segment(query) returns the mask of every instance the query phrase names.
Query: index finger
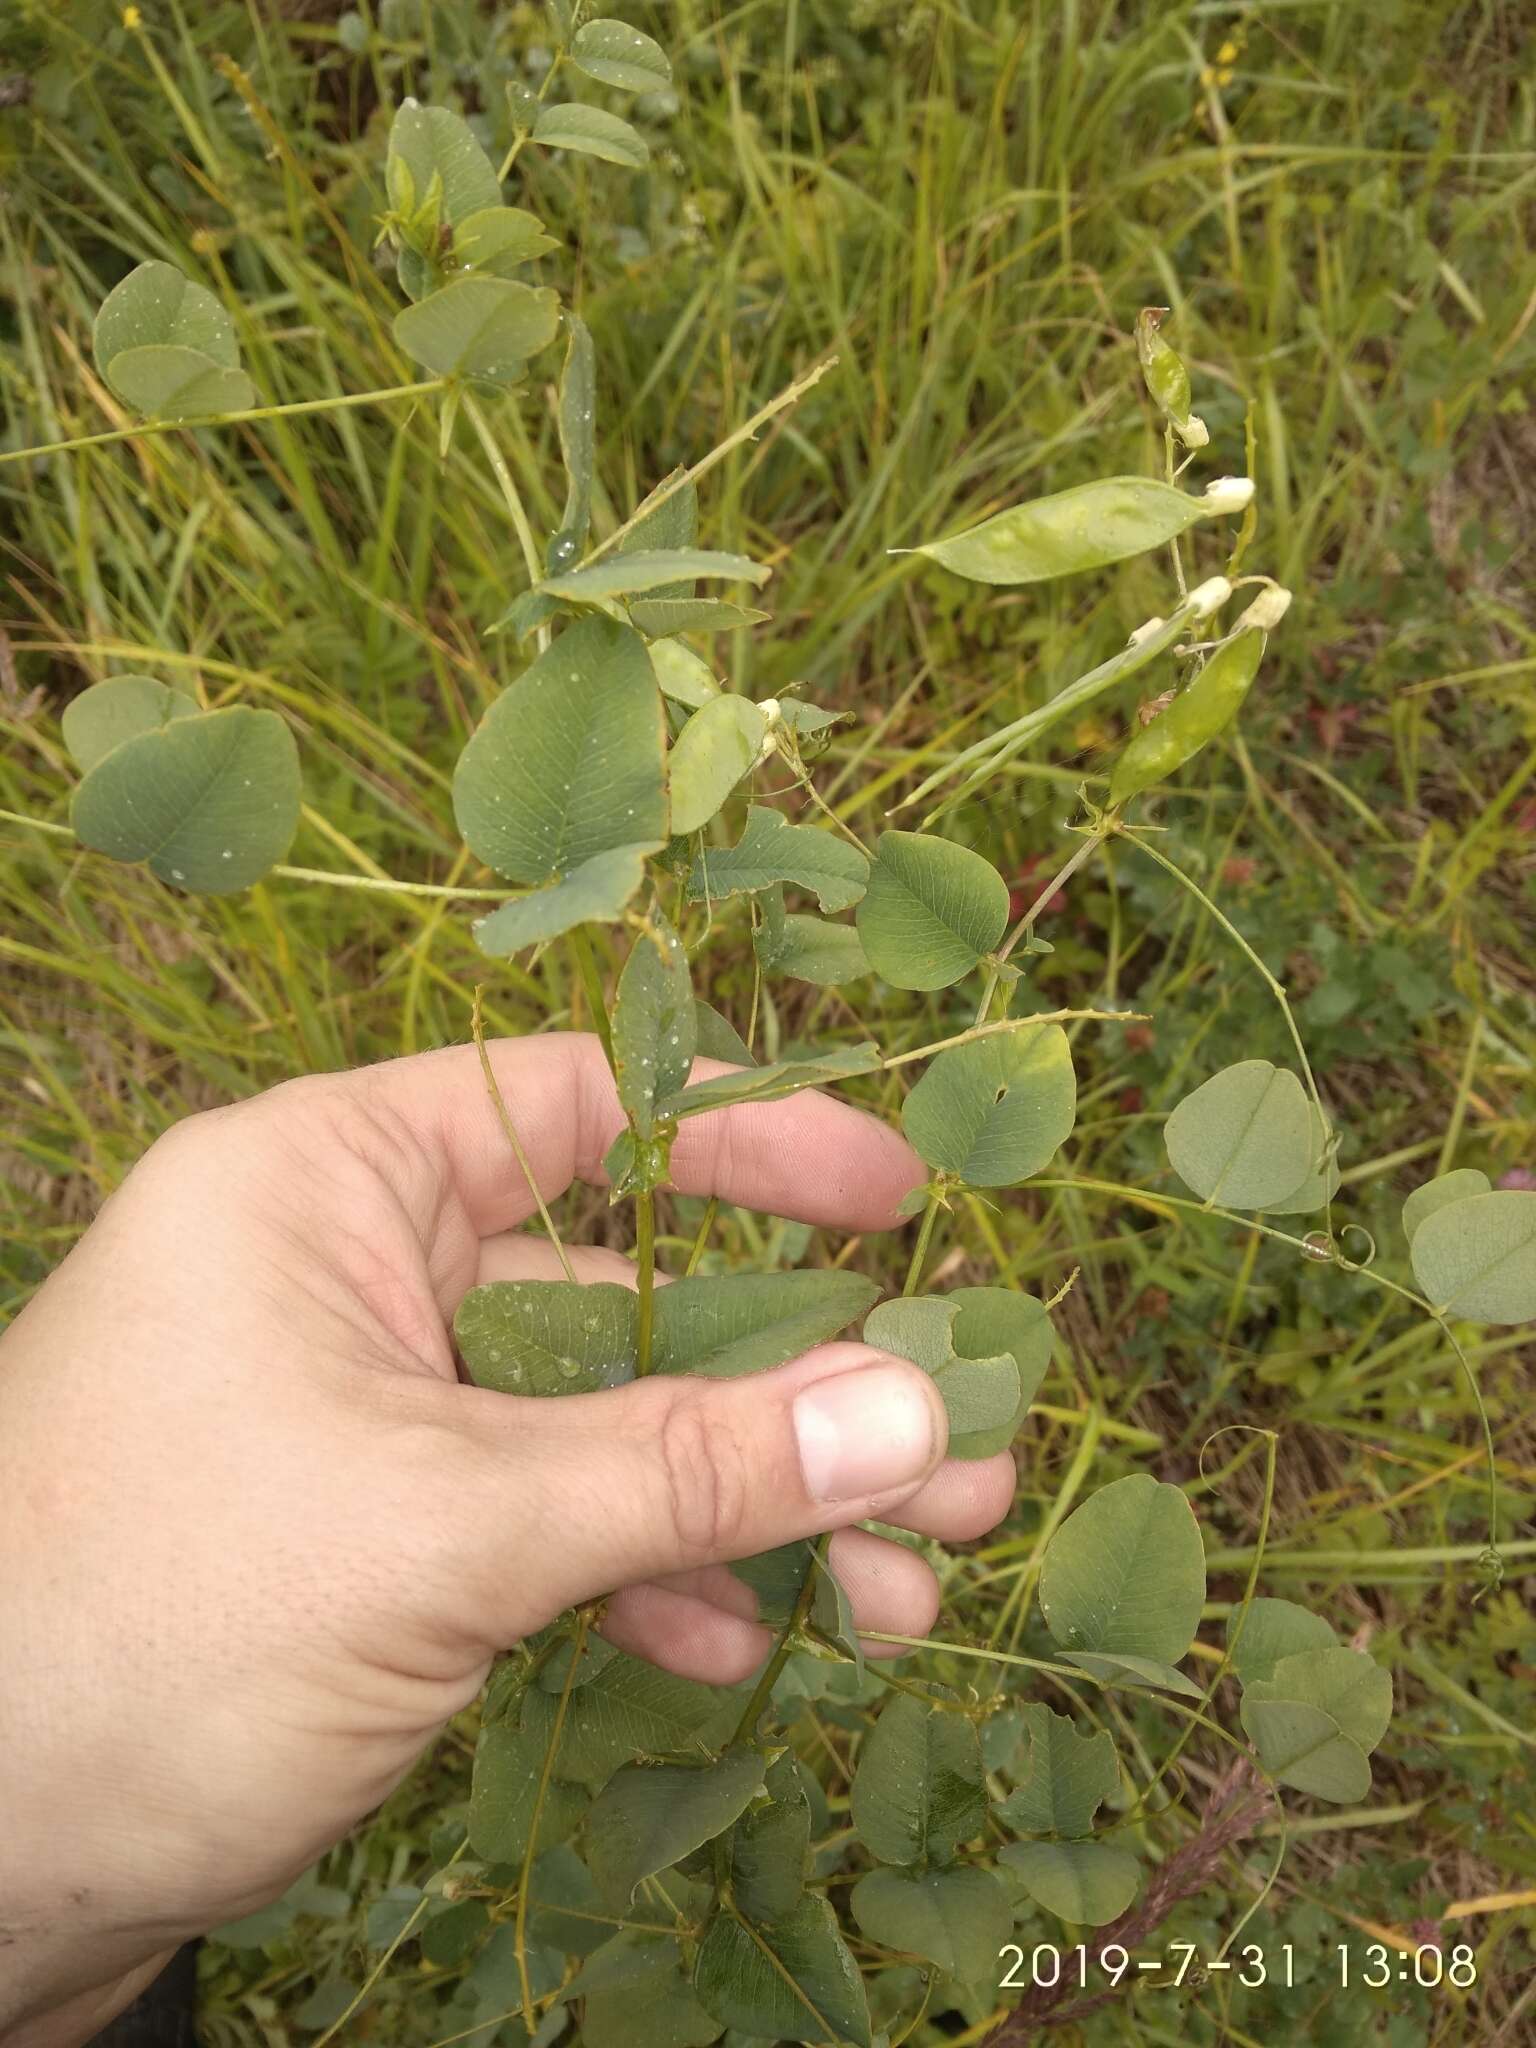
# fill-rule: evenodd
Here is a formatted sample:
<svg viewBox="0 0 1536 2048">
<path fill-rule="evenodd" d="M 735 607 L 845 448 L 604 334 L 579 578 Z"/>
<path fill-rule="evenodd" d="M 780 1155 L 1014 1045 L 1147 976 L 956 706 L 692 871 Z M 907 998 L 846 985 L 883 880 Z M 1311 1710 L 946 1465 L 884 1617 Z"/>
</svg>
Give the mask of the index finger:
<svg viewBox="0 0 1536 2048">
<path fill-rule="evenodd" d="M 925 1177 L 925 1168 L 895 1129 L 853 1106 L 810 1090 L 775 1102 L 743 1104 L 683 1120 L 671 1155 L 671 1182 L 681 1193 L 717 1195 L 726 1202 L 810 1223 L 852 1230 L 887 1228 L 899 1222 L 898 1205 Z M 468 1045 L 402 1059 L 370 1070 L 370 1084 L 429 1150 L 481 1236 L 518 1226 L 536 1207 L 489 1099 L 476 1050 Z M 546 1201 L 578 1179 L 603 1185 L 602 1158 L 626 1124 L 599 1040 L 590 1034 L 562 1033 L 489 1043 L 487 1052 L 515 1129 Z M 723 1063 L 699 1059 L 692 1070 L 695 1080 L 734 1070 Z"/>
</svg>

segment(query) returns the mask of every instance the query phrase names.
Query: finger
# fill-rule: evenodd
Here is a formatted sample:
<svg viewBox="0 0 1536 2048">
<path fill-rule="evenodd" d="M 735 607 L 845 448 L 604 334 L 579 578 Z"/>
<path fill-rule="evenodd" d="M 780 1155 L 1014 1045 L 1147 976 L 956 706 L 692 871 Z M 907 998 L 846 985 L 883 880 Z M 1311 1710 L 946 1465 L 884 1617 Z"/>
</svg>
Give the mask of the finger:
<svg viewBox="0 0 1536 2048">
<path fill-rule="evenodd" d="M 610 1248 L 573 1245 L 565 1248 L 571 1274 L 549 1239 L 511 1230 L 481 1240 L 475 1284 L 481 1285 L 496 1281 L 563 1280 L 573 1275 L 582 1285 L 603 1282 L 637 1288 L 638 1276 L 634 1262 L 623 1254 Z M 664 1283 L 666 1276 L 657 1273 L 657 1282 Z"/>
<path fill-rule="evenodd" d="M 725 1567 L 713 1567 L 622 1590 L 608 1603 L 601 1632 L 615 1646 L 685 1677 L 716 1684 L 737 1684 L 754 1674 L 771 1652 L 775 1634 L 755 1620 L 757 1601 L 748 1587 Z M 941 1605 L 938 1581 L 926 1562 L 900 1545 L 852 1527 L 833 1535 L 828 1559 L 851 1605 L 856 1627 L 887 1634 L 924 1635 L 931 1630 Z M 907 1654 L 901 1645 L 865 1640 L 866 1654 L 886 1658 Z"/>
<path fill-rule="evenodd" d="M 1017 1487 L 1017 1469 L 1010 1451 L 982 1460 L 947 1460 L 924 1486 L 887 1519 L 894 1525 L 948 1543 L 969 1542 L 993 1530 L 1007 1515 Z"/>
<path fill-rule="evenodd" d="M 856 1230 L 896 1225 L 901 1198 L 925 1178 L 922 1165 L 897 1132 L 861 1110 L 811 1090 L 775 1103 L 742 1105 L 683 1120 L 672 1153 L 672 1183 L 683 1193 L 716 1194 L 727 1202 L 815 1223 Z M 325 1086 L 356 1091 L 359 1105 L 396 1133 L 403 1129 L 426 1153 L 434 1172 L 424 1177 L 430 1188 L 452 1187 L 481 1238 L 517 1226 L 536 1208 L 489 1102 L 475 1047 L 460 1047 L 403 1058 Z M 550 1199 L 577 1178 L 601 1184 L 603 1156 L 625 1123 L 598 1039 L 581 1033 L 498 1041 L 488 1051 L 513 1124 L 543 1196 Z M 734 1070 L 718 1062 L 697 1061 L 696 1079 Z M 418 1216 L 424 1236 L 437 1218 Z"/>
<path fill-rule="evenodd" d="M 624 1589 L 610 1601 L 601 1626 L 601 1634 L 616 1647 L 681 1676 L 707 1684 L 736 1685 L 755 1675 L 771 1652 L 774 1638 L 769 1630 L 755 1621 L 727 1611 L 713 1602 L 660 1582 Z"/>
<path fill-rule="evenodd" d="M 899 1635 L 920 1636 L 929 1634 L 938 1615 L 941 1598 L 938 1580 L 926 1561 L 904 1546 L 857 1527 L 836 1532 L 829 1545 L 829 1563 L 851 1605 L 855 1625 L 861 1632 L 867 1630 Z M 867 1654 L 888 1659 L 908 1654 L 902 1646 L 866 1640 L 863 1645 Z"/>
<path fill-rule="evenodd" d="M 503 1644 L 531 1624 L 520 1610 L 528 1545 L 536 1533 L 559 1527 L 562 1541 L 547 1559 L 547 1594 L 556 1609 L 650 1579 L 775 1548 L 785 1542 L 896 1512 L 937 1470 L 948 1438 L 943 1406 L 931 1378 L 909 1363 L 854 1343 L 834 1343 L 776 1370 L 733 1380 L 655 1376 L 606 1392 L 539 1401 L 471 1388 L 458 1389 L 454 1415 L 470 1437 L 457 1479 L 464 1508 L 465 1591 L 479 1599 L 486 1642 Z"/>
</svg>

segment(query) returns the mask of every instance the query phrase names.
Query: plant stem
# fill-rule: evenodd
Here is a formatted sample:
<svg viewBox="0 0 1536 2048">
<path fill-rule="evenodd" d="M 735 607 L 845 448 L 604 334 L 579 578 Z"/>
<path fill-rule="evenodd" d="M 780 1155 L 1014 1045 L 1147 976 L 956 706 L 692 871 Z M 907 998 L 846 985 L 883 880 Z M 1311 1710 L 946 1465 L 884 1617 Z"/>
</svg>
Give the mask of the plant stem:
<svg viewBox="0 0 1536 2048">
<path fill-rule="evenodd" d="M 18 450 L 0 451 L 0 465 L 18 461 L 177 432 L 337 410 L 427 394 L 441 389 L 448 379 L 438 378 L 356 394 L 349 394 L 163 421 L 149 421 L 130 427 L 57 441 Z"/>
<path fill-rule="evenodd" d="M 1304 1075 L 1311 1100 L 1326 1130 L 1328 1119 L 1286 990 L 1245 937 L 1209 896 L 1176 864 L 1148 841 L 1122 825 L 1117 828 L 1118 836 L 1125 838 L 1183 886 L 1217 922 L 1259 973 L 1280 1006 Z"/>
<path fill-rule="evenodd" d="M 930 1193 L 902 1291 L 903 1297 L 910 1297 L 917 1292 L 939 1211 L 943 1205 L 940 1193 L 936 1189 Z"/>
<path fill-rule="evenodd" d="M 473 992 L 472 1033 L 486 1085 L 505 1133 L 567 1280 L 575 1284 L 576 1276 L 558 1230 L 541 1192 L 530 1161 L 521 1141 L 491 1064 L 484 1036 L 482 1008 L 484 991 L 483 985 L 477 985 Z"/>
<path fill-rule="evenodd" d="M 655 1276 L 655 1198 L 652 1188 L 645 1187 L 636 1191 L 636 1257 L 638 1273 L 638 1299 L 636 1377 L 648 1376 L 652 1370 L 652 1358 Z"/>
<path fill-rule="evenodd" d="M 958 1034 L 903 1053 L 889 1056 L 879 1062 L 879 1071 L 889 1071 L 978 1039 L 1049 1024 L 1077 1020 L 1125 1023 L 1144 1020 L 1146 1012 L 1113 1011 L 1064 1009 L 975 1025 Z"/>
<path fill-rule="evenodd" d="M 1229 1615 L 1223 1655 L 1205 1690 L 1204 1705 L 1209 1708 L 1219 1685 L 1231 1665 L 1256 1593 L 1271 1521 L 1276 1478 L 1278 1434 L 1269 1430 L 1258 1430 L 1267 1441 L 1265 1485 L 1256 1542 L 1245 1588 L 1236 1613 L 1236 1623 Z M 1146 1813 L 1152 1793 L 1172 1768 L 1193 1734 L 1195 1723 L 1186 1724 L 1170 1752 L 1141 1791 L 1138 1802 L 1140 1810 Z M 1244 1432 L 1255 1425 L 1238 1424 L 1227 1427 Z"/>
<path fill-rule="evenodd" d="M 543 569 L 529 519 L 510 469 L 491 431 L 482 409 L 475 397 L 466 391 L 462 399 L 462 407 L 480 440 L 509 512 L 512 524 L 522 550 L 531 583 L 537 584 L 542 577 Z"/>
<path fill-rule="evenodd" d="M 1502 1575 L 1502 1561 L 1498 1546 L 1497 1491 L 1497 1455 L 1490 1420 L 1473 1370 L 1440 1309 L 1410 1289 L 1374 1271 L 1372 1267 L 1345 1258 L 1329 1240 L 1308 1240 L 1224 1208 L 1186 1198 L 1142 1190 L 1117 1182 L 1082 1177 L 1034 1179 L 1032 1187 L 1072 1189 L 1116 1195 L 1155 1210 L 1164 1206 L 1224 1220 L 1289 1246 L 1311 1259 L 1319 1257 L 1318 1245 L 1327 1242 L 1321 1258 L 1347 1272 L 1359 1276 L 1416 1307 L 1438 1327 L 1455 1354 L 1472 1397 L 1484 1439 L 1488 1479 L 1488 1541 L 1482 1556 L 1498 1578 Z"/>
<path fill-rule="evenodd" d="M 268 876 L 341 888 L 451 900 L 506 902 L 509 898 L 509 890 L 407 882 L 390 877 L 356 876 L 330 871 L 279 864 L 267 871 Z"/>
<path fill-rule="evenodd" d="M 588 1618 L 584 1610 L 578 1613 L 571 1658 L 555 1714 L 531 1810 L 527 1843 L 522 1863 L 515 1920 L 515 1952 L 525 2025 L 531 2035 L 536 2029 L 530 1978 L 527 1965 L 527 1921 L 532 1869 L 538 1845 L 539 1827 L 576 1675 L 584 1652 Z"/>
<path fill-rule="evenodd" d="M 589 937 L 584 926 L 577 925 L 570 933 L 570 949 L 577 966 L 590 1013 L 592 1027 L 599 1037 L 606 1058 L 611 1068 L 613 1061 L 612 1040 L 605 993 Z"/>
<path fill-rule="evenodd" d="M 1187 598 L 1188 593 L 1179 540 L 1176 534 L 1170 541 L 1172 564 L 1181 602 Z M 1166 479 L 1171 486 L 1175 482 L 1176 463 L 1172 425 L 1166 425 L 1164 434 Z"/>
<path fill-rule="evenodd" d="M 1102 1680 L 1077 1667 L 1025 1655 L 966 1644 L 898 1634 L 871 1628 L 860 1628 L 860 1634 L 872 1641 L 896 1644 L 913 1649 L 928 1649 L 960 1657 L 1042 1671 L 1077 1684 L 1092 1684 L 1102 1690 L 1113 1690 L 1111 1682 Z M 1253 1753 L 1217 1723 L 1173 1694 L 1161 1693 L 1157 1695 L 1159 1705 L 1182 1714 L 1257 1766 Z"/>
<path fill-rule="evenodd" d="M 837 364 L 838 358 L 833 354 L 796 379 L 698 462 L 669 479 L 648 498 L 640 509 L 590 552 L 581 565 L 585 567 L 620 545 L 643 517 L 647 518 L 674 494 L 710 471 L 736 447 L 754 438 L 759 429 L 784 410 L 796 403 Z"/>
<path fill-rule="evenodd" d="M 775 1685 L 792 1651 L 793 1638 L 803 1626 L 809 1614 L 814 1596 L 817 1574 L 822 1568 L 814 1553 L 810 1560 L 792 1612 L 756 1684 L 732 1738 L 732 1747 L 752 1741 L 759 1720 L 768 1703 Z"/>
<path fill-rule="evenodd" d="M 497 172 L 498 182 L 505 182 L 514 166 L 523 145 L 530 138 L 532 130 L 516 134 Z M 540 85 L 536 97 L 540 105 L 544 102 L 564 59 L 565 53 L 563 49 L 557 49 Z"/>
<path fill-rule="evenodd" d="M 409 882 L 386 876 L 349 875 L 339 872 L 276 863 L 262 879 L 273 877 L 339 888 L 449 900 L 506 902 L 509 894 L 507 889 L 477 888 L 443 884 Z M 56 837 L 73 838 L 75 834 L 70 826 L 0 809 L 0 820 Z"/>
<path fill-rule="evenodd" d="M 999 971 L 1021 939 L 1031 931 L 1042 910 L 1086 862 L 1110 834 L 1102 830 L 1096 830 L 1086 836 L 1076 851 L 1039 893 L 1016 924 L 990 966 L 976 1014 L 976 1024 L 982 1024 L 1000 977 Z"/>
</svg>

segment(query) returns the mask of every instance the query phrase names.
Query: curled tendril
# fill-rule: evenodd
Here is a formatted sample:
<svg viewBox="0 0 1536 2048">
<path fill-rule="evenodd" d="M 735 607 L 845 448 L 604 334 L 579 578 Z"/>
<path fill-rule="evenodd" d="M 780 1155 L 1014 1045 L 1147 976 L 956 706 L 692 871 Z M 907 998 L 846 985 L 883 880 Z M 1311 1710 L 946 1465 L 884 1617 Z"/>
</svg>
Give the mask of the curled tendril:
<svg viewBox="0 0 1536 2048">
<path fill-rule="evenodd" d="M 1349 1260 L 1340 1248 L 1335 1249 L 1335 1261 L 1345 1271 L 1358 1272 L 1367 1270 L 1375 1261 L 1378 1248 L 1373 1235 L 1363 1224 L 1351 1221 L 1342 1225 L 1339 1234 L 1341 1240 L 1351 1232 L 1357 1233 L 1364 1238 L 1367 1248 L 1364 1258 L 1358 1261 Z"/>
<path fill-rule="evenodd" d="M 1505 1573 L 1504 1561 L 1496 1545 L 1490 1544 L 1483 1549 L 1476 1561 L 1476 1570 L 1482 1582 L 1472 1597 L 1474 1603 L 1501 1589 Z"/>
</svg>

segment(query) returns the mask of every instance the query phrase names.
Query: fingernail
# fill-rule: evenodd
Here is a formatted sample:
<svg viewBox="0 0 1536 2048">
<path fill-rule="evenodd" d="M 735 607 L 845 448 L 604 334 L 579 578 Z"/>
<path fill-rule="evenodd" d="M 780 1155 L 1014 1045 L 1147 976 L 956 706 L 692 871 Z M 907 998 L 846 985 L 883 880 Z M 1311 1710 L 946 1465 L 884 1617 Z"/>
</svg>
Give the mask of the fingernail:
<svg viewBox="0 0 1536 2048">
<path fill-rule="evenodd" d="M 921 1480 L 934 1463 L 937 1449 L 934 1405 L 915 1367 L 893 1364 L 866 1367 L 815 1383 L 795 1397 L 793 1415 L 803 1476 L 810 1497 L 826 1504 L 880 1495 Z"/>
</svg>

